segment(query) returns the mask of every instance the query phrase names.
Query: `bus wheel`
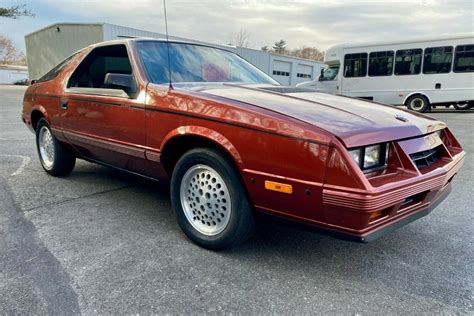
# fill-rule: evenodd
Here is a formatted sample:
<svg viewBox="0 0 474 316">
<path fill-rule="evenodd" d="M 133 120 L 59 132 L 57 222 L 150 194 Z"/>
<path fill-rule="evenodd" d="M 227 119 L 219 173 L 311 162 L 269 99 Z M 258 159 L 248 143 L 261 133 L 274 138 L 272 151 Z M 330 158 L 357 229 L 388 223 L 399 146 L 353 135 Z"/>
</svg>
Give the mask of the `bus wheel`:
<svg viewBox="0 0 474 316">
<path fill-rule="evenodd" d="M 406 102 L 406 105 L 409 110 L 416 112 L 422 113 L 428 111 L 430 107 L 429 101 L 428 100 L 425 96 L 421 95 L 413 95 L 415 96 L 411 96 Z"/>
<path fill-rule="evenodd" d="M 456 110 L 461 110 L 461 111 L 465 110 L 469 110 L 472 106 L 472 104 L 470 104 L 467 102 L 463 103 L 457 103 L 453 105 Z"/>
</svg>

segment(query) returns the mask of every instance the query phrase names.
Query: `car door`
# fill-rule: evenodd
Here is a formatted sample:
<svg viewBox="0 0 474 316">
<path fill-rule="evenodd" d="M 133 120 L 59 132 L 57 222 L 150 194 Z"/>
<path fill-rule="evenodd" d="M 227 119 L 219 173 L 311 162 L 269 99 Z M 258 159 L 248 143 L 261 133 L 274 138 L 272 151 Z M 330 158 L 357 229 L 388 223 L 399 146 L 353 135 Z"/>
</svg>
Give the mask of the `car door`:
<svg viewBox="0 0 474 316">
<path fill-rule="evenodd" d="M 137 85 L 135 91 L 124 91 L 125 88 L 108 84 L 105 79 L 112 74 L 118 74 L 136 80 L 126 45 L 118 45 L 100 46 L 92 49 L 76 68 L 65 84 L 64 92 L 60 100 L 62 129 L 64 135 L 77 149 L 85 158 L 133 171 L 141 172 L 142 163 L 145 159 L 144 145 L 146 140 L 144 107 L 137 97 L 143 88 Z"/>
</svg>

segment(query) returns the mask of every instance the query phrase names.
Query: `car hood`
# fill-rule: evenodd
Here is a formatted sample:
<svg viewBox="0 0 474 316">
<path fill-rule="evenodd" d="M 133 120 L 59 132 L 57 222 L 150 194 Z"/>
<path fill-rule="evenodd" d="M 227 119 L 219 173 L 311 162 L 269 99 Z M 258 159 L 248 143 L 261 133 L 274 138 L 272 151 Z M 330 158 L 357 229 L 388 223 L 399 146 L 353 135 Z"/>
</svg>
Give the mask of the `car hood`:
<svg viewBox="0 0 474 316">
<path fill-rule="evenodd" d="M 287 116 L 321 128 L 335 135 L 348 147 L 353 147 L 390 141 L 423 135 L 447 127 L 444 123 L 426 116 L 406 111 L 390 106 L 347 97 L 315 92 L 305 89 L 276 86 L 248 86 L 223 84 L 225 85 L 195 86 L 190 89 L 207 95 L 220 97 L 248 104 L 282 114 Z"/>
</svg>

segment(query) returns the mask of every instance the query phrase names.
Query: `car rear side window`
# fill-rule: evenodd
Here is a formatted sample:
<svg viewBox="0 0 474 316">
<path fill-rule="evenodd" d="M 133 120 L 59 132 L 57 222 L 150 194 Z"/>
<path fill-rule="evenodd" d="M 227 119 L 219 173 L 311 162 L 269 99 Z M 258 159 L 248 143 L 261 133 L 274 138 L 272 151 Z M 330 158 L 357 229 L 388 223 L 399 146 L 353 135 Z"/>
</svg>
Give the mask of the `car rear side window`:
<svg viewBox="0 0 474 316">
<path fill-rule="evenodd" d="M 454 72 L 474 72 L 474 45 L 461 45 L 456 47 L 455 54 L 453 69 Z"/>
<path fill-rule="evenodd" d="M 451 64 L 453 57 L 453 47 L 449 46 L 444 47 L 438 47 L 426 48 L 424 53 L 423 70 L 424 74 L 449 73 L 451 69 Z"/>
<path fill-rule="evenodd" d="M 353 77 L 365 77 L 367 73 L 367 53 L 355 53 L 353 54 L 346 54 L 344 60 L 344 77 L 350 78 Z"/>
<path fill-rule="evenodd" d="M 71 77 L 68 83 L 68 87 L 91 88 L 108 88 L 104 83 L 105 77 L 107 73 L 132 74 L 132 70 L 126 47 L 125 45 L 113 45 L 111 46 L 106 46 L 93 49 L 85 58 L 77 68 Z"/>
<path fill-rule="evenodd" d="M 396 51 L 395 64 L 395 75 L 414 75 L 419 74 L 421 70 L 422 56 L 422 48 L 417 48 L 415 49 L 410 49 L 400 50 Z"/>
<path fill-rule="evenodd" d="M 78 53 L 78 52 L 70 56 L 57 65 L 39 79 L 35 82 L 43 82 L 55 79 L 62 71 L 64 68 L 68 66 L 73 59 Z"/>
</svg>

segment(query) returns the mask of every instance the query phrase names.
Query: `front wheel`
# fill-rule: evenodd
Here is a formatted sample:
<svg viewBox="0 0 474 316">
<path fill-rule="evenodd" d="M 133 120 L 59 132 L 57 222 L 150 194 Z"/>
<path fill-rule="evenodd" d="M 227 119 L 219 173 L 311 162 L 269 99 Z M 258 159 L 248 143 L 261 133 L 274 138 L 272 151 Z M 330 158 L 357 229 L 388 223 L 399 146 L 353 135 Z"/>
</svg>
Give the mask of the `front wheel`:
<svg viewBox="0 0 474 316">
<path fill-rule="evenodd" d="M 64 176 L 70 174 L 74 168 L 76 159 L 75 155 L 57 140 L 52 133 L 48 123 L 45 119 L 41 119 L 38 123 L 36 129 L 36 142 L 39 159 L 44 170 L 49 174 L 55 176 Z"/>
<path fill-rule="evenodd" d="M 206 148 L 198 148 L 185 153 L 178 161 L 172 175 L 171 184 L 171 199 L 177 218 L 178 224 L 186 235 L 193 241 L 204 248 L 217 249 L 227 248 L 242 242 L 249 238 L 254 230 L 254 222 L 250 205 L 245 188 L 234 166 L 218 151 Z"/>
<path fill-rule="evenodd" d="M 414 95 L 416 96 L 412 96 L 406 101 L 406 105 L 409 110 L 416 112 L 423 113 L 429 110 L 430 106 L 428 99 L 425 96 L 421 95 Z"/>
</svg>

